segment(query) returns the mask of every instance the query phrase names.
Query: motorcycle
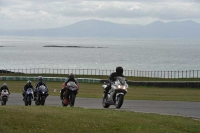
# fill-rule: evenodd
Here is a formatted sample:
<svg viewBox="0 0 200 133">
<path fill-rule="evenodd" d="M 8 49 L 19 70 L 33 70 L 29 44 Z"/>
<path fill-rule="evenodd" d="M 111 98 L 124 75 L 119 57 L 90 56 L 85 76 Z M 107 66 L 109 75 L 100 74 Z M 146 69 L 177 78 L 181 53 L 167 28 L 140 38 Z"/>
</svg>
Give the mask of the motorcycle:
<svg viewBox="0 0 200 133">
<path fill-rule="evenodd" d="M 3 89 L 0 96 L 1 96 L 0 98 L 1 102 L 1 105 L 6 105 L 6 101 L 7 102 L 9 97 L 9 93 L 7 89 Z"/>
<path fill-rule="evenodd" d="M 43 85 L 39 86 L 36 90 L 36 94 L 37 96 L 35 100 L 35 104 L 38 105 L 44 105 L 45 103 L 46 98 L 48 95 L 48 89 Z"/>
<path fill-rule="evenodd" d="M 62 106 L 66 106 L 70 105 L 70 107 L 73 107 L 75 103 L 75 100 L 77 92 L 79 88 L 78 84 L 77 86 L 75 82 L 71 81 L 69 83 L 68 81 L 66 88 L 67 88 L 63 95 Z M 69 94 L 69 98 L 67 97 L 67 93 L 69 93 L 68 96 Z"/>
<path fill-rule="evenodd" d="M 28 88 L 25 94 L 24 100 L 25 106 L 31 105 L 32 104 L 33 94 L 33 89 L 32 88 Z"/>
<path fill-rule="evenodd" d="M 107 96 L 104 96 L 105 94 L 105 90 L 108 85 L 108 84 L 104 82 L 104 85 L 102 85 L 103 90 L 104 89 L 103 99 L 102 104 L 104 108 L 108 108 L 111 105 L 115 105 L 116 108 L 121 108 L 122 105 L 124 100 L 124 97 L 128 91 L 127 92 L 128 86 L 127 82 L 126 84 L 126 79 L 123 77 L 119 77 L 120 76 L 116 77 L 116 78 L 115 82 L 111 83 L 111 88 L 108 93 Z"/>
</svg>

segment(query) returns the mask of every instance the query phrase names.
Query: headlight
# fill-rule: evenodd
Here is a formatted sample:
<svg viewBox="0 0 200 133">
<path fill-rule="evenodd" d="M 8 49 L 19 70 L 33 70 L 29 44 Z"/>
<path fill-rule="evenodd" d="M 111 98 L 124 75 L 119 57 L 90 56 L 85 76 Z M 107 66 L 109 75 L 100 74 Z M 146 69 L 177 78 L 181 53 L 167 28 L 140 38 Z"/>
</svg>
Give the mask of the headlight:
<svg viewBox="0 0 200 133">
<path fill-rule="evenodd" d="M 121 89 L 121 85 L 118 85 L 118 89 Z"/>
<path fill-rule="evenodd" d="M 123 89 L 126 89 L 126 86 L 123 86 Z"/>
<path fill-rule="evenodd" d="M 108 86 L 106 85 L 102 85 L 102 88 L 106 88 Z"/>
</svg>

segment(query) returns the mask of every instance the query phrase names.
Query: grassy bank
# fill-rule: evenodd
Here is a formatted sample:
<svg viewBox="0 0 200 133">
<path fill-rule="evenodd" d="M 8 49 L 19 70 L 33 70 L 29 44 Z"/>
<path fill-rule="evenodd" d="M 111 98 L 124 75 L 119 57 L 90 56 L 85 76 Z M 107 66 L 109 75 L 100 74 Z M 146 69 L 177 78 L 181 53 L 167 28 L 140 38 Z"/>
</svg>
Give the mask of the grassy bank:
<svg viewBox="0 0 200 133">
<path fill-rule="evenodd" d="M 182 117 L 176 116 L 170 116 L 154 114 L 147 114 L 114 110 L 103 110 L 93 109 L 71 108 L 56 107 L 46 106 L 40 107 L 32 106 L 28 107 L 22 106 L 4 106 L 0 108 L 1 119 L 0 124 L 0 132 L 5 133 L 5 132 L 20 133 L 34 132 L 51 133 L 95 133 L 112 133 L 173 133 L 200 133 L 200 121 L 189 118 Z"/>
<path fill-rule="evenodd" d="M 200 79 L 198 78 L 179 78 L 175 79 L 165 78 L 152 78 L 140 77 L 126 76 L 126 79 L 132 81 L 200 81 Z M 1 72 L 0 76 L 32 76 L 39 77 L 37 76 L 52 77 L 67 77 L 67 75 L 65 74 L 23 74 L 19 73 L 3 74 Z M 108 76 L 96 75 L 75 75 L 77 79 L 78 78 L 89 78 L 104 79 L 108 79 Z"/>
<path fill-rule="evenodd" d="M 129 86 L 127 95 L 125 97 L 126 100 L 156 100 L 175 101 L 195 101 L 200 102 L 200 89 L 198 88 L 164 88 L 154 87 L 134 86 Z M 101 88 L 102 84 L 94 83 L 80 83 L 80 90 L 78 95 L 77 96 L 77 97 L 96 98 L 102 98 L 103 89 Z M 22 92 L 22 89 L 26 83 L 26 81 L 0 81 L 0 85 L 1 85 L 5 82 L 7 83 L 9 88 L 10 88 L 11 93 L 15 92 L 20 93 Z M 49 86 L 49 91 L 50 95 L 54 95 L 57 96 L 60 94 L 59 92 L 61 88 L 62 82 L 47 82 L 48 88 Z M 33 85 L 35 85 L 35 83 L 37 82 L 33 81 Z M 56 89 L 56 92 L 54 92 L 54 89 Z"/>
</svg>

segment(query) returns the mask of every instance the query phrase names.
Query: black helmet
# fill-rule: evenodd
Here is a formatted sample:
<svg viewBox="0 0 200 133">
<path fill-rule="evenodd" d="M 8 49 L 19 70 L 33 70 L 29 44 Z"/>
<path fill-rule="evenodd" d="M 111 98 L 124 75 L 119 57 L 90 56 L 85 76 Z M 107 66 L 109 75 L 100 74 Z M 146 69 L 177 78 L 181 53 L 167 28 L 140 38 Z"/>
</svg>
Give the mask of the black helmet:
<svg viewBox="0 0 200 133">
<path fill-rule="evenodd" d="M 123 68 L 121 66 L 117 66 L 119 67 L 116 67 L 116 73 L 119 74 L 123 74 Z"/>
<path fill-rule="evenodd" d="M 38 77 L 39 82 L 42 82 L 43 81 L 43 77 L 41 76 Z"/>
<path fill-rule="evenodd" d="M 74 78 L 75 77 L 73 73 L 72 73 L 67 77 L 70 78 Z"/>
<path fill-rule="evenodd" d="M 29 79 L 27 82 L 28 85 L 31 85 L 31 81 Z"/>
</svg>

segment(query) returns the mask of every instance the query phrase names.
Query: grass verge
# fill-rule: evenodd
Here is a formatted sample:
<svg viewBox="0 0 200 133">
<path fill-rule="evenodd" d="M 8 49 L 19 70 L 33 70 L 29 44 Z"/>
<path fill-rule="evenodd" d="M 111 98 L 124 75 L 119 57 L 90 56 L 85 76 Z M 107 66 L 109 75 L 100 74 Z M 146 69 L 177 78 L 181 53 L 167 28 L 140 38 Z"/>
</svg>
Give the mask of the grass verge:
<svg viewBox="0 0 200 133">
<path fill-rule="evenodd" d="M 200 133 L 200 121 L 189 118 L 182 117 L 178 116 L 172 116 L 153 114 L 147 114 L 131 112 L 115 110 L 98 109 L 94 109 L 70 108 L 57 107 L 47 106 L 32 106 L 28 107 L 22 106 L 2 106 L 0 109 L 1 118 L 0 125 L 0 132 L 5 133 L 3 132 L 22 133 L 32 132 L 53 133 L 57 132 L 60 133 L 103 133 L 101 132 L 108 133 L 155 133 Z"/>
</svg>

